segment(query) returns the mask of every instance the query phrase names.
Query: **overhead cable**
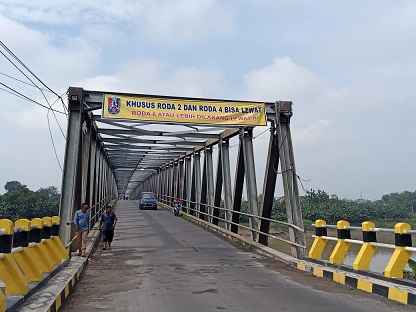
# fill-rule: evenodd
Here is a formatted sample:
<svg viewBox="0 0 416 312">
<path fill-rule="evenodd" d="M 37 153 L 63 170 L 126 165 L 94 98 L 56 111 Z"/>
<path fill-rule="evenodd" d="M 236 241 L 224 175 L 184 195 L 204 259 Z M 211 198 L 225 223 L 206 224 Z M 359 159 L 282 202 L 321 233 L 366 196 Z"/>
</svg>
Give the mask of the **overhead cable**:
<svg viewBox="0 0 416 312">
<path fill-rule="evenodd" d="M 66 113 L 56 110 L 38 102 L 32 99 L 17 91 L 3 83 L 0 82 L 0 84 L 10 90 L 11 91 L 5 90 L 6 91 L 10 93 L 26 100 L 34 103 L 45 108 L 54 112 L 66 115 Z"/>
</svg>

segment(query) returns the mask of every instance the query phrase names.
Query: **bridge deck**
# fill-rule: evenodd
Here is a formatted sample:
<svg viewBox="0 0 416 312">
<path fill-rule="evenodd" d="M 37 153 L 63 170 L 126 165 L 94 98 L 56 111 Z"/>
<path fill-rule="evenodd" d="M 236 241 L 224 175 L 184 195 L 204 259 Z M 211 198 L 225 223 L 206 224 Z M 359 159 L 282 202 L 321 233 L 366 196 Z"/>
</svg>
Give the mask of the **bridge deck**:
<svg viewBox="0 0 416 312">
<path fill-rule="evenodd" d="M 95 251 L 79 282 L 60 310 L 65 312 L 76 311 L 200 311 L 198 312 L 219 310 L 236 311 L 331 311 L 335 308 L 339 311 L 410 311 L 415 307 L 406 306 L 329 281 L 312 277 L 278 263 L 273 263 L 262 257 L 236 247 L 212 234 L 181 218 L 177 218 L 167 211 L 160 208 L 156 211 L 138 211 L 137 201 L 119 201 L 116 211 L 119 220 L 112 251 Z"/>
</svg>

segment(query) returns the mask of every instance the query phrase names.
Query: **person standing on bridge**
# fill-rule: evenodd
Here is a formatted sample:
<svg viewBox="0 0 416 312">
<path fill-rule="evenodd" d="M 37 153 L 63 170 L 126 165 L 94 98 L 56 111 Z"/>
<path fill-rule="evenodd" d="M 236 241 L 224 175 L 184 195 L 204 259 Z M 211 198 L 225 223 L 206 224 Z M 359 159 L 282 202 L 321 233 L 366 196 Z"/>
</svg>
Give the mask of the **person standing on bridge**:
<svg viewBox="0 0 416 312">
<path fill-rule="evenodd" d="M 88 210 L 89 206 L 87 203 L 83 203 L 80 209 L 76 211 L 74 217 L 74 221 L 73 221 L 76 232 L 78 243 L 78 249 L 79 251 L 78 256 L 86 257 L 85 256 L 86 246 L 86 242 L 88 233 L 90 226 L 90 216 Z"/>
<path fill-rule="evenodd" d="M 111 249 L 111 244 L 113 240 L 114 234 L 114 230 L 117 222 L 117 218 L 115 213 L 112 211 L 112 207 L 111 206 L 107 206 L 105 211 L 102 215 L 100 221 L 99 228 L 102 233 L 103 246 L 103 250 L 110 249 Z"/>
</svg>

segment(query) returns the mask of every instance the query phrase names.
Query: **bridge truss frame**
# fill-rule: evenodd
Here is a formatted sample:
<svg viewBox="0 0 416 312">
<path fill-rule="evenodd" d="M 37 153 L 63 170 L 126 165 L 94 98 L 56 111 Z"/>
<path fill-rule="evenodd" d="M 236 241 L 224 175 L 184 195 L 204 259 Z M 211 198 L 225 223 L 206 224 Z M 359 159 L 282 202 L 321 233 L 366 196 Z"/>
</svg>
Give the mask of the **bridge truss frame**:
<svg viewBox="0 0 416 312">
<path fill-rule="evenodd" d="M 270 125 L 270 134 L 263 185 L 262 202 L 258 203 L 257 185 L 253 149 L 253 127 L 205 125 L 186 125 L 187 131 L 177 131 L 145 130 L 146 127 L 155 123 L 132 120 L 107 120 L 93 113 L 102 109 L 103 95 L 110 92 L 90 91 L 79 88 L 70 87 L 68 91 L 68 103 L 69 115 L 61 198 L 60 216 L 64 222 L 70 222 L 74 213 L 85 200 L 93 207 L 91 213 L 95 222 L 109 200 L 123 195 L 135 200 L 144 191 L 154 191 L 161 202 L 170 205 L 174 197 L 180 198 L 185 205 L 185 211 L 212 224 L 218 225 L 221 201 L 223 201 L 226 229 L 238 233 L 244 181 L 250 215 L 249 220 L 252 240 L 268 245 L 268 236 L 262 233 L 269 233 L 277 177 L 281 174 L 288 221 L 294 227 L 289 227 L 292 255 L 300 259 L 305 256 L 305 238 L 302 218 L 290 127 L 290 120 L 292 116 L 292 102 L 283 101 L 266 104 L 267 121 Z M 238 136 L 238 153 L 235 171 L 234 189 L 231 184 L 230 157 L 230 139 Z M 61 227 L 60 238 L 65 243 L 70 241 L 71 233 L 69 228 Z M 213 148 L 219 148 L 215 175 L 214 177 Z M 131 96 L 142 96 L 144 95 L 111 92 L 112 95 Z M 203 154 L 203 162 L 201 171 L 201 154 Z"/>
</svg>

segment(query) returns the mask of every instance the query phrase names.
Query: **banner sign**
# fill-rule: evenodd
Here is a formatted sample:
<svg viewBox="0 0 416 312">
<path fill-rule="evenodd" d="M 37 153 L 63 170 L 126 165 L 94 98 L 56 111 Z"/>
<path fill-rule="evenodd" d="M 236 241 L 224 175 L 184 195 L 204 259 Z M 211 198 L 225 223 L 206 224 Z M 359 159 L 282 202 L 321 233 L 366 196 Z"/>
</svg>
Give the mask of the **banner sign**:
<svg viewBox="0 0 416 312">
<path fill-rule="evenodd" d="M 265 104 L 256 102 L 221 101 L 190 99 L 164 98 L 141 96 L 143 97 L 133 97 L 117 95 L 104 94 L 102 116 L 103 118 L 122 119 L 129 119 L 147 121 L 181 123 L 208 124 L 234 125 L 251 126 L 261 126 L 266 125 L 266 119 Z"/>
</svg>

